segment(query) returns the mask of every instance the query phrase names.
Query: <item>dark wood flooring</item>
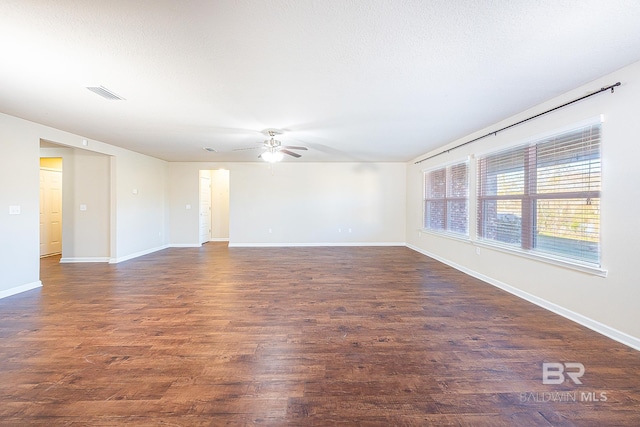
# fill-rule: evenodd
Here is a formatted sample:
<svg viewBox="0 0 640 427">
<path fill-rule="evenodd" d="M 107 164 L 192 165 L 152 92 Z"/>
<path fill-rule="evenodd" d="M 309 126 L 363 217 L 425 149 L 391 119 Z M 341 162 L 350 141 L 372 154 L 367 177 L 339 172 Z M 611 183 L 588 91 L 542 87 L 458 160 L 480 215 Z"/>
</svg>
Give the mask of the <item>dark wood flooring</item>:
<svg viewBox="0 0 640 427">
<path fill-rule="evenodd" d="M 370 425 L 605 426 L 640 426 L 640 352 L 634 350 L 406 248 L 227 248 L 225 244 L 210 243 L 200 248 L 169 249 L 115 265 L 97 264 L 58 264 L 58 258 L 42 259 L 43 288 L 0 300 L 0 425 L 183 426 L 256 425 Z M 543 362 L 578 362 L 586 367 L 579 386 L 568 377 L 561 385 L 542 384 Z"/>
</svg>

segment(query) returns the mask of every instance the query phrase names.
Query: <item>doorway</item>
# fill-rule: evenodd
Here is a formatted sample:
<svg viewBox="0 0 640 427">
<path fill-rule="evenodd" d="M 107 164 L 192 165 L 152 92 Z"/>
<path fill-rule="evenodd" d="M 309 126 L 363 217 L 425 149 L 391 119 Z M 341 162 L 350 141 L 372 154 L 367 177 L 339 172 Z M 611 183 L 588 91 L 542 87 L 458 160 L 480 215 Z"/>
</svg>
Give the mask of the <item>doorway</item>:
<svg viewBox="0 0 640 427">
<path fill-rule="evenodd" d="M 114 214 L 111 202 L 112 168 L 111 157 L 103 154 L 58 144 L 50 141 L 40 140 L 40 155 L 41 169 L 52 172 L 41 172 L 40 211 L 41 215 L 40 242 L 40 252 L 42 256 L 59 254 L 61 263 L 78 262 L 109 262 L 110 258 L 112 232 L 111 223 Z M 57 172 L 59 187 L 47 190 L 47 179 Z M 59 229 L 53 228 L 57 223 L 61 224 Z M 48 210 L 50 215 L 47 220 Z"/>
<path fill-rule="evenodd" d="M 200 213 L 199 217 L 200 223 L 200 244 L 210 241 L 229 241 L 229 171 L 224 169 L 217 170 L 201 170 L 199 175 L 200 179 Z"/>
<path fill-rule="evenodd" d="M 40 158 L 40 257 L 56 255 L 60 255 L 62 251 L 62 163 L 62 158 L 57 157 L 53 158 Z"/>
</svg>

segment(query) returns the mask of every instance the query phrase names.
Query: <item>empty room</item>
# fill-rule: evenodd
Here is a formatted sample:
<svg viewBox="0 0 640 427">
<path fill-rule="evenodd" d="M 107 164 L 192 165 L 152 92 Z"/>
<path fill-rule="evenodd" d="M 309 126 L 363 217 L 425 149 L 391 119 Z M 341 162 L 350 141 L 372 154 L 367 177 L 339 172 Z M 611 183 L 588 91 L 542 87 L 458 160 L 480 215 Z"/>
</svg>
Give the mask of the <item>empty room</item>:
<svg viewBox="0 0 640 427">
<path fill-rule="evenodd" d="M 640 252 L 640 144 L 640 2 L 633 0 L 502 1 L 332 0 L 132 0 L 78 1 L 4 0 L 0 10 L 0 425 L 181 426 L 255 425 L 478 426 L 638 426 L 640 422 L 640 290 L 636 257 Z"/>
</svg>

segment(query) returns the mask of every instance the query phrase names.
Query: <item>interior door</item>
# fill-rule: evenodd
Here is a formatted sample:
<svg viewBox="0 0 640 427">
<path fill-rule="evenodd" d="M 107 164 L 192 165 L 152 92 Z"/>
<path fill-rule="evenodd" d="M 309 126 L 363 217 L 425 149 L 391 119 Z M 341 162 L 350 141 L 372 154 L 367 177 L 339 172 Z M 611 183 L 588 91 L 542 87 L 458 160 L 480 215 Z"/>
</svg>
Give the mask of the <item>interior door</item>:
<svg viewBox="0 0 640 427">
<path fill-rule="evenodd" d="M 62 249 L 62 172 L 53 170 L 41 169 L 40 172 L 40 255 L 45 256 L 57 254 L 61 253 Z"/>
<path fill-rule="evenodd" d="M 209 171 L 200 171 L 200 244 L 209 242 L 211 238 L 211 179 Z"/>
</svg>

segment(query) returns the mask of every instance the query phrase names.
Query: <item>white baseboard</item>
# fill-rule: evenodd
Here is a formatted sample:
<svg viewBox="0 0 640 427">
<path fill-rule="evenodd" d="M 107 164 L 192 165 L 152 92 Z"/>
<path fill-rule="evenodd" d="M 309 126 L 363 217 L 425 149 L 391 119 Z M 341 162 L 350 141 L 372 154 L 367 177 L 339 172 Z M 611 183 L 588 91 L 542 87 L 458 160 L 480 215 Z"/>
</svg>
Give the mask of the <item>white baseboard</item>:
<svg viewBox="0 0 640 427">
<path fill-rule="evenodd" d="M 209 242 L 228 242 L 229 240 L 229 238 L 213 238 L 209 239 Z"/>
<path fill-rule="evenodd" d="M 138 252 L 121 257 L 115 258 L 110 258 L 108 262 L 111 264 L 119 263 L 155 252 L 165 249 L 169 247 L 168 245 L 165 245 L 157 247 Z"/>
<path fill-rule="evenodd" d="M 406 244 L 407 247 L 429 257 L 448 265 L 453 268 L 501 289 L 577 323 L 636 350 L 640 350 L 640 339 L 608 326 L 604 324 L 551 302 L 533 295 L 509 285 L 455 263 L 431 253 L 423 250 L 411 244 Z"/>
<path fill-rule="evenodd" d="M 329 242 L 324 243 L 229 243 L 229 247 L 336 247 L 340 246 L 345 247 L 361 247 L 368 246 L 366 247 L 395 246 L 406 246 L 405 242 Z"/>
<path fill-rule="evenodd" d="M 201 244 L 194 244 L 186 243 L 183 243 L 179 244 L 173 244 L 167 245 L 167 247 L 176 248 L 198 248 L 202 246 Z"/>
<path fill-rule="evenodd" d="M 106 263 L 110 261 L 110 257 L 68 257 L 66 258 L 61 258 L 59 262 L 62 263 Z"/>
<path fill-rule="evenodd" d="M 0 291 L 0 299 L 1 299 L 15 295 L 24 292 L 42 287 L 42 283 L 39 279 L 38 281 L 33 282 L 15 287 L 6 290 Z"/>
</svg>

